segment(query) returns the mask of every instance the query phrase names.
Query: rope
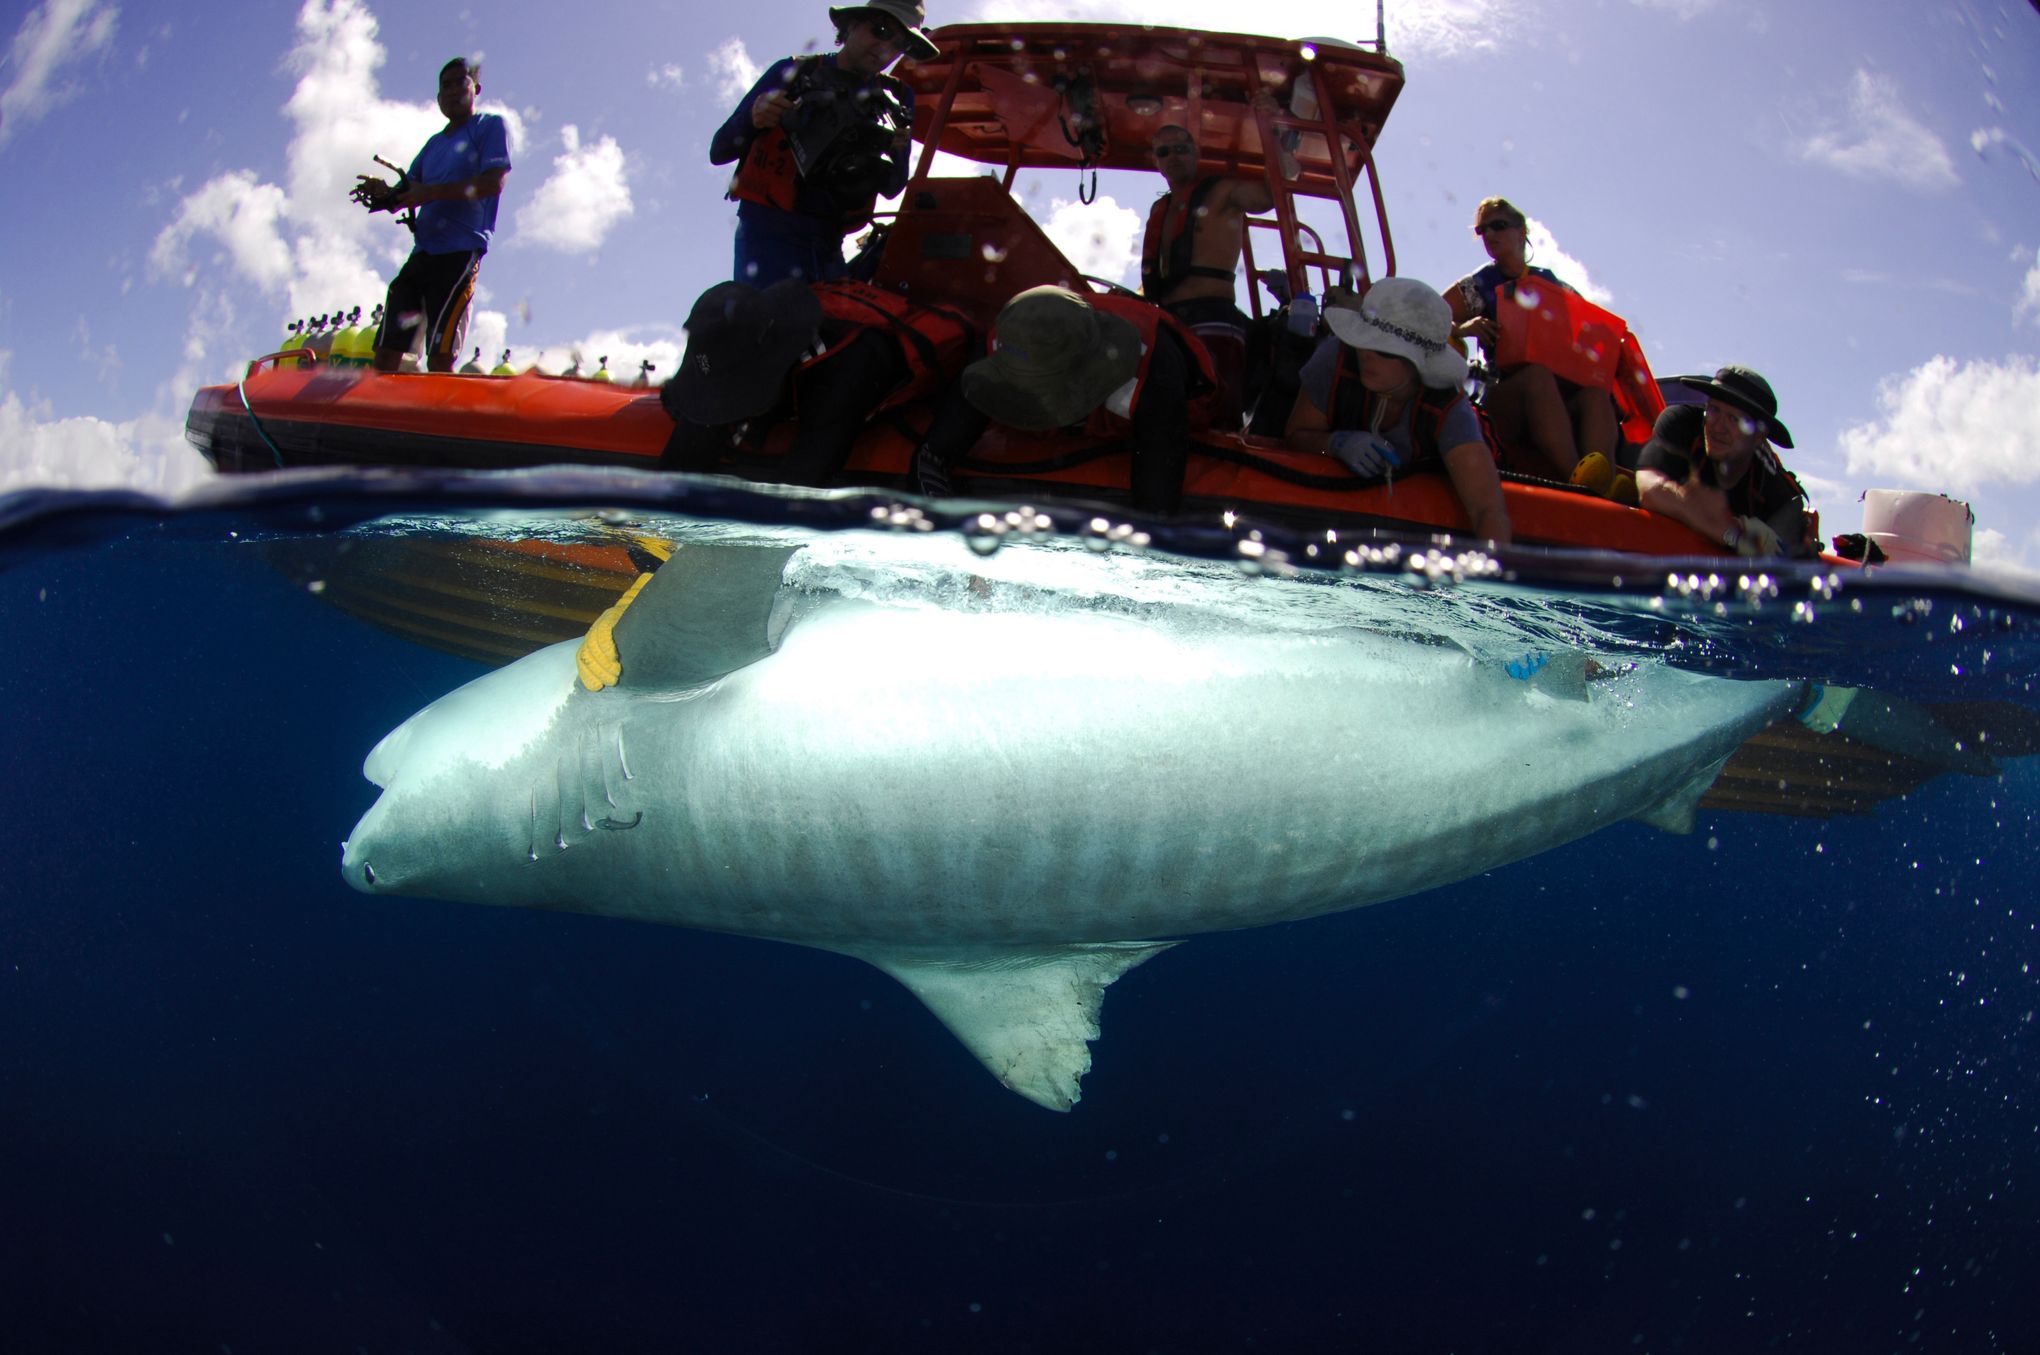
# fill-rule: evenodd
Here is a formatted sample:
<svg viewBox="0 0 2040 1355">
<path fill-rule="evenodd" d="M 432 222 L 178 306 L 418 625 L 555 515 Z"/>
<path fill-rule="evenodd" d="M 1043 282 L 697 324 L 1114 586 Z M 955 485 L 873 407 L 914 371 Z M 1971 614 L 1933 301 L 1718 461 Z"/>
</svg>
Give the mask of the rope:
<svg viewBox="0 0 2040 1355">
<path fill-rule="evenodd" d="M 271 452 L 278 470 L 284 468 L 283 458 L 275 442 L 271 439 L 253 410 L 245 391 L 245 377 L 237 379 L 236 387 L 252 426 L 258 435 Z"/>
</svg>

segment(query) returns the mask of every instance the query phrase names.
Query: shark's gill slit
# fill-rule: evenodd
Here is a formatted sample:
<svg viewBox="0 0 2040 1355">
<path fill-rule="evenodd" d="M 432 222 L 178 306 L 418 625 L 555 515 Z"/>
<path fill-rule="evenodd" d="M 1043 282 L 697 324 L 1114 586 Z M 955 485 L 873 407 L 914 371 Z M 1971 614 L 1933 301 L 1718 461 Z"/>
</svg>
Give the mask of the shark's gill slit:
<svg viewBox="0 0 2040 1355">
<path fill-rule="evenodd" d="M 555 818 L 555 849 L 561 851 L 567 850 L 569 845 L 564 835 L 565 819 L 564 791 L 560 783 L 561 769 L 559 760 L 555 758 L 554 765 Z"/>
<path fill-rule="evenodd" d="M 629 768 L 625 752 L 623 740 L 623 726 L 618 724 L 615 738 L 616 750 L 619 766 L 626 781 L 630 781 L 636 779 Z"/>
<path fill-rule="evenodd" d="M 620 808 L 614 797 L 610 782 L 607 759 L 603 757 L 598 757 L 598 761 L 602 785 L 603 797 L 607 805 L 613 809 Z"/>
</svg>

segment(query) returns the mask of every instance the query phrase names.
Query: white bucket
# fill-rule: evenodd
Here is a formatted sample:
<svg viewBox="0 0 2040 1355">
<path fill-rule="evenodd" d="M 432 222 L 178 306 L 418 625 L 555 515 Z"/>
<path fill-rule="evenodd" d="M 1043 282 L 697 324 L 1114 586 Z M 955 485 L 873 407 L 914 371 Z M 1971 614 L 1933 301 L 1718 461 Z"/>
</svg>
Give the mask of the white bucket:
<svg viewBox="0 0 2040 1355">
<path fill-rule="evenodd" d="M 1974 515 L 1967 503 L 1938 493 L 1871 489 L 1864 493 L 1864 534 L 1874 541 L 1893 563 L 1915 563 L 1970 564 Z"/>
</svg>

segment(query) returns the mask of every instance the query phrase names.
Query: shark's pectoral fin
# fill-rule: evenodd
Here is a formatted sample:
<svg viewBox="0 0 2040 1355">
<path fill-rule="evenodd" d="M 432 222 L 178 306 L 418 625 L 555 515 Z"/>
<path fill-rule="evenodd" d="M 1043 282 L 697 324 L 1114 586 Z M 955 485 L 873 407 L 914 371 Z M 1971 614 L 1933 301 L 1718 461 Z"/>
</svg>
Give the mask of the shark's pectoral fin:
<svg viewBox="0 0 2040 1355">
<path fill-rule="evenodd" d="M 1088 1043 L 1100 1034 L 1100 1011 L 1104 990 L 1122 974 L 1175 943 L 1167 941 L 1077 944 L 1041 948 L 928 952 L 908 950 L 853 949 L 848 951 L 889 973 L 915 994 L 1006 1087 L 1051 1110 L 1068 1111 L 1080 1097 L 1080 1079 L 1092 1065 Z"/>
<path fill-rule="evenodd" d="M 1729 758 L 1725 756 L 1703 767 L 1692 778 L 1655 805 L 1632 816 L 1635 820 L 1674 834 L 1683 835 L 1693 832 L 1700 801 L 1719 777 Z"/>
<path fill-rule="evenodd" d="M 581 663 L 583 682 L 592 690 L 608 684 L 638 689 L 683 689 L 711 681 L 766 656 L 772 651 L 771 616 L 785 567 L 795 548 L 771 546 L 703 545 L 677 547 L 648 579 L 643 579 L 590 630 L 588 655 Z"/>
</svg>

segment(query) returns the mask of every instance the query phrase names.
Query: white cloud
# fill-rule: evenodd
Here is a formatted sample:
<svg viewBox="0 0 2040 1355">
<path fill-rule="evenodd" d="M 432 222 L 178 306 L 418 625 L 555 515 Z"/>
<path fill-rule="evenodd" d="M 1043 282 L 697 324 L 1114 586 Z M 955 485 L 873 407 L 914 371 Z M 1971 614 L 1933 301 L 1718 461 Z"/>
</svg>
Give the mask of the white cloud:
<svg viewBox="0 0 2040 1355">
<path fill-rule="evenodd" d="M 2005 582 L 2029 589 L 2040 586 L 2040 572 L 2032 562 L 2040 556 L 2040 529 L 2027 529 L 2023 541 L 2015 542 L 1998 528 L 1977 528 L 1972 535 L 1971 563 L 1978 571 L 1996 575 Z"/>
<path fill-rule="evenodd" d="M 1910 372 L 1879 383 L 1877 420 L 1845 428 L 1838 440 L 1849 471 L 1856 476 L 1875 475 L 1950 493 L 1969 494 L 1988 484 L 2026 484 L 2040 481 L 2040 362 L 2018 354 L 1999 362 L 1987 360 L 1961 363 L 1940 355 Z"/>
<path fill-rule="evenodd" d="M 1960 183 L 1952 160 L 1940 139 L 1905 108 L 1896 81 L 1859 68 L 1852 83 L 1847 120 L 1802 140 L 1797 149 L 1802 159 L 1829 167 L 1854 178 L 1887 181 L 1915 191 L 1928 192 L 1950 190 Z"/>
<path fill-rule="evenodd" d="M 2040 325 L 2040 258 L 2036 258 L 2024 277 L 2021 292 L 2014 305 L 2015 319 L 2032 321 Z"/>
<path fill-rule="evenodd" d="M 747 94 L 764 70 L 750 55 L 742 38 L 732 36 L 708 54 L 708 65 L 715 80 L 719 98 L 727 102 L 732 102 Z"/>
<path fill-rule="evenodd" d="M 1373 39 L 1372 6 L 1357 7 L 1349 0 L 1296 0 L 1251 11 L 1232 0 L 981 0 L 963 17 L 972 22 L 1032 21 L 1113 21 L 1224 32 L 1260 32 L 1282 37 L 1328 34 Z M 1388 7 L 1388 48 L 1396 56 L 1448 57 L 1473 50 L 1497 50 L 1528 7 L 1520 0 L 1403 0 Z"/>
<path fill-rule="evenodd" d="M 182 421 L 153 413 L 120 424 L 93 417 L 54 418 L 46 404 L 26 405 L 14 391 L 0 392 L 0 446 L 8 450 L 0 465 L 0 493 L 27 486 L 128 487 L 166 495 L 178 493 L 208 478 L 211 473 L 202 458 L 182 439 Z"/>
<path fill-rule="evenodd" d="M 1107 194 L 1088 205 L 1061 198 L 1052 198 L 1050 212 L 1042 228 L 1079 272 L 1137 288 L 1139 276 L 1139 248 L 1144 229 L 1144 214 L 1121 204 Z"/>
<path fill-rule="evenodd" d="M 159 277 L 185 271 L 187 284 L 191 281 L 188 249 L 195 236 L 210 235 L 226 249 L 222 264 L 268 292 L 280 291 L 290 279 L 292 254 L 279 229 L 287 200 L 282 188 L 258 181 L 252 172 L 242 170 L 222 174 L 182 200 L 173 221 L 160 232 L 151 251 L 151 268 Z"/>
<path fill-rule="evenodd" d="M 554 172 L 515 214 L 519 239 L 566 252 L 595 252 L 616 223 L 634 212 L 623 153 L 614 139 L 606 136 L 585 147 L 574 124 L 562 126 L 563 152 L 554 159 Z"/>
<path fill-rule="evenodd" d="M 649 70 L 646 79 L 648 85 L 654 88 L 669 88 L 675 90 L 681 90 L 686 88 L 685 70 L 677 64 L 669 63 Z"/>
<path fill-rule="evenodd" d="M 118 16 L 117 8 L 97 0 L 49 0 L 27 12 L 10 45 L 4 65 L 13 76 L 0 95 L 0 147 L 4 145 L 17 127 L 34 122 L 79 91 L 75 85 L 59 81 L 59 73 L 110 44 Z"/>
<path fill-rule="evenodd" d="M 1585 264 L 1564 250 L 1544 223 L 1526 214 L 1526 240 L 1532 260 L 1538 266 L 1547 268 L 1587 299 L 1602 307 L 1612 307 L 1615 299 L 1612 292 L 1592 279 Z"/>
</svg>

